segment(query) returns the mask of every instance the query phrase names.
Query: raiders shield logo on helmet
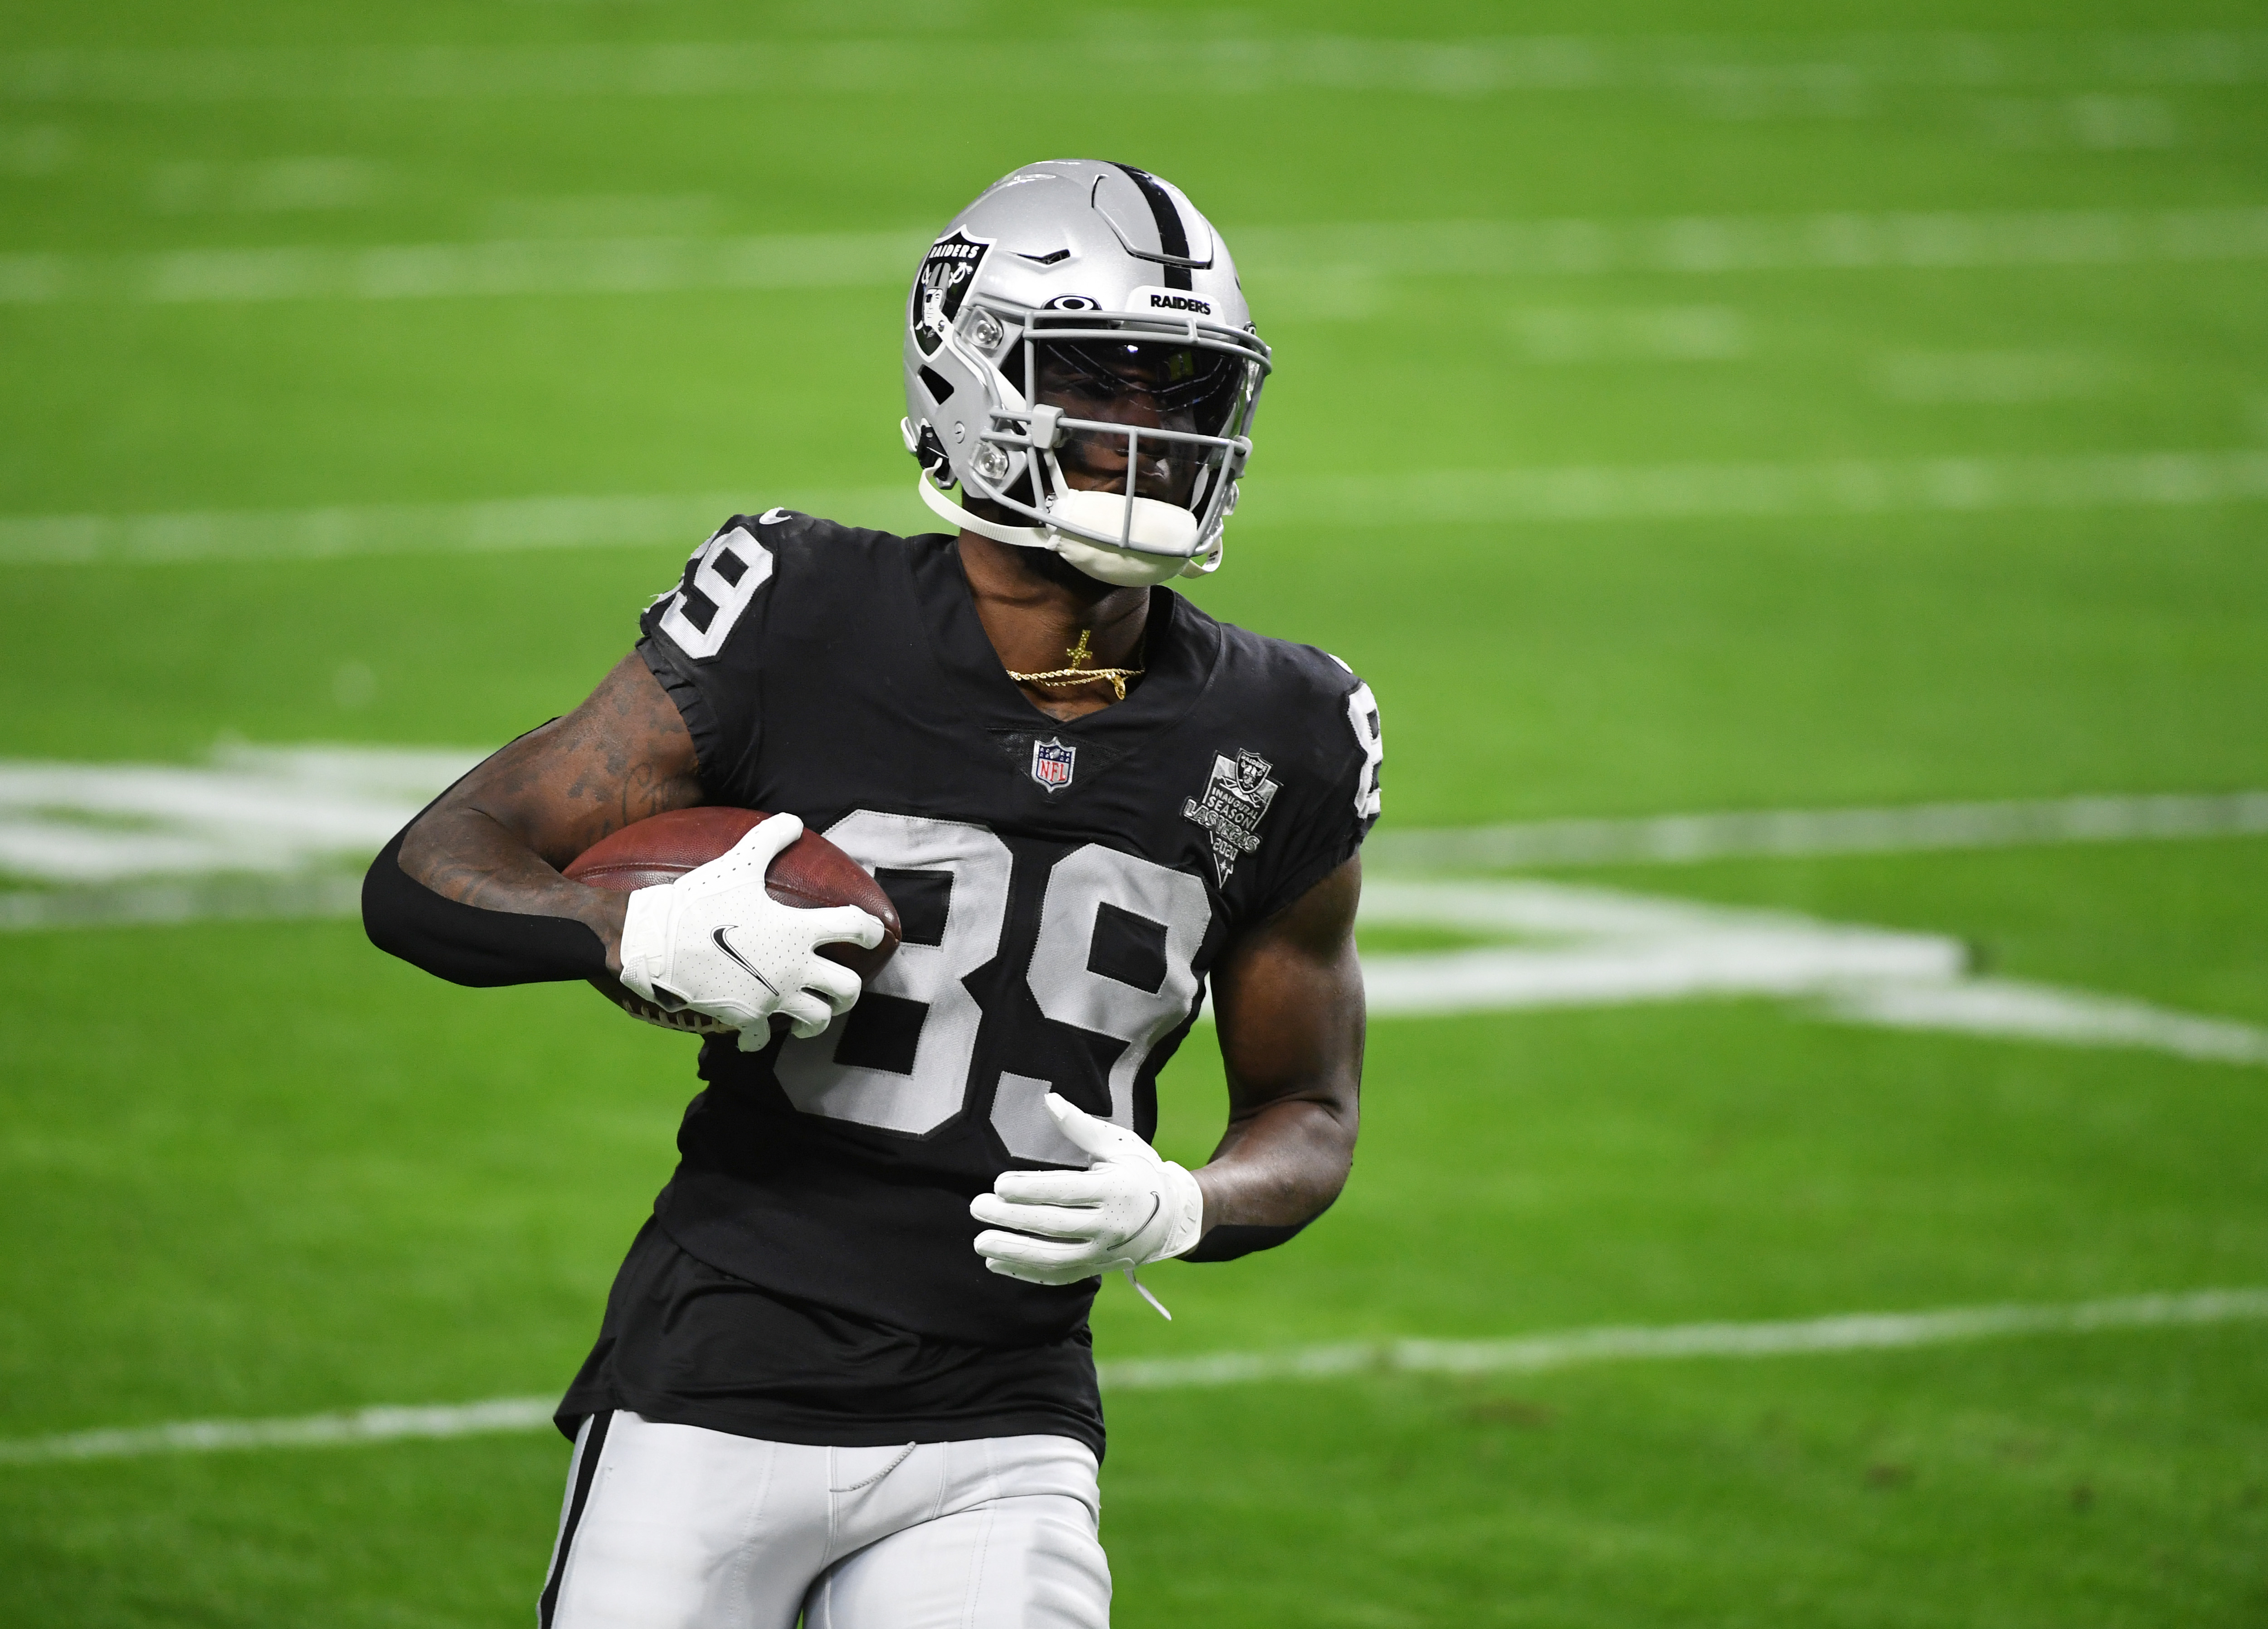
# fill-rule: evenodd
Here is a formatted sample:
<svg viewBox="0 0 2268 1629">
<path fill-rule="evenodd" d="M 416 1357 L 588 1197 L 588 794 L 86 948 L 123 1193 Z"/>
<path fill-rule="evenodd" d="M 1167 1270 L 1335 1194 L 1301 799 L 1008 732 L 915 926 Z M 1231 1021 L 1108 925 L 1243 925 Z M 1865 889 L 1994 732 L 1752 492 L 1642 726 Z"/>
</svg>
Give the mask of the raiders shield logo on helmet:
<svg viewBox="0 0 2268 1629">
<path fill-rule="evenodd" d="M 952 326 L 980 268 L 991 240 L 976 239 L 956 228 L 937 240 L 927 252 L 915 285 L 912 326 L 915 339 L 925 353 L 934 354 L 944 331 Z"/>
</svg>

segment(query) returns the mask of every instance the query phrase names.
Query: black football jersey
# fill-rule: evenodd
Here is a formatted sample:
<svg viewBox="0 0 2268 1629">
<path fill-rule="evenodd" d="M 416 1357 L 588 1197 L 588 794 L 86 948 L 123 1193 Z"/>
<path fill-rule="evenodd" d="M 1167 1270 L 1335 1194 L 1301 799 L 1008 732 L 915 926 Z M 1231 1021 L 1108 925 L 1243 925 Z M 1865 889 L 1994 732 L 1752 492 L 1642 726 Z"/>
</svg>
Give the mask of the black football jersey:
<svg viewBox="0 0 2268 1629">
<path fill-rule="evenodd" d="M 1208 969 L 1237 935 L 1292 901 L 1352 854 L 1379 812 L 1380 726 L 1368 687 L 1331 655 L 1224 625 L 1168 589 L 1152 590 L 1142 678 L 1123 700 L 1069 724 L 1042 715 L 1007 675 L 980 624 L 954 538 L 894 536 L 779 510 L 733 519 L 690 558 L 679 586 L 646 609 L 639 650 L 685 716 L 710 802 L 797 814 L 873 871 L 901 914 L 902 946 L 826 1034 L 743 1054 L 730 1036 L 705 1042 L 676 1172 L 657 1203 L 657 1220 L 692 1256 L 764 1290 L 942 1339 L 1006 1345 L 1059 1339 L 1083 1322 L 1095 1285 L 1042 1287 L 990 1273 L 975 1251 L 968 1203 L 1007 1168 L 1086 1163 L 1044 1112 L 1048 1090 L 1148 1138 L 1155 1127 L 1154 1078 L 1199 1015 Z"/>
</svg>

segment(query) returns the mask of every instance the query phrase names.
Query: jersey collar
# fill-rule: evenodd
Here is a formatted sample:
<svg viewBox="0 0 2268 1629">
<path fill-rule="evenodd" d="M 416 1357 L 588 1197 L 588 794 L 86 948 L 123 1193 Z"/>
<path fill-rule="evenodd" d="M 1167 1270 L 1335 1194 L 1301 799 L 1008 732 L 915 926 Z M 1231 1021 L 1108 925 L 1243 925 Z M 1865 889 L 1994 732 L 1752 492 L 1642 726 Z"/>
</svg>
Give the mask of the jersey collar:
<svg viewBox="0 0 2268 1629">
<path fill-rule="evenodd" d="M 954 699 L 990 728 L 1068 733 L 1097 741 L 1165 727 L 1186 715 L 1210 689 L 1221 646 L 1219 624 L 1183 597 L 1164 586 L 1153 587 L 1145 628 L 1145 674 L 1124 699 L 1070 722 L 1054 719 L 1036 708 L 1016 682 L 1009 678 L 977 615 L 955 539 L 938 533 L 907 539 L 906 556 L 915 603 Z"/>
</svg>

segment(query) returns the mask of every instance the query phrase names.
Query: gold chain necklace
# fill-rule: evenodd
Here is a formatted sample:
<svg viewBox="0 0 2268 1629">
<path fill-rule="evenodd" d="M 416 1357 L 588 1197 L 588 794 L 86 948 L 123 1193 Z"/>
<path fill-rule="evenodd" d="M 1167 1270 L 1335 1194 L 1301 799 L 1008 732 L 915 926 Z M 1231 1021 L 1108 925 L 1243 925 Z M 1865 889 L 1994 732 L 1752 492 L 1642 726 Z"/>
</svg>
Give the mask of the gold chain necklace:
<svg viewBox="0 0 2268 1629">
<path fill-rule="evenodd" d="M 1081 630 L 1077 645 L 1064 651 L 1070 665 L 1066 667 L 1042 672 L 1027 673 L 1008 670 L 1008 676 L 1016 682 L 1048 688 L 1070 688 L 1105 680 L 1113 687 L 1116 701 L 1125 700 L 1127 680 L 1142 676 L 1146 670 L 1143 667 L 1086 667 L 1082 665 L 1092 659 L 1089 630 Z"/>
</svg>

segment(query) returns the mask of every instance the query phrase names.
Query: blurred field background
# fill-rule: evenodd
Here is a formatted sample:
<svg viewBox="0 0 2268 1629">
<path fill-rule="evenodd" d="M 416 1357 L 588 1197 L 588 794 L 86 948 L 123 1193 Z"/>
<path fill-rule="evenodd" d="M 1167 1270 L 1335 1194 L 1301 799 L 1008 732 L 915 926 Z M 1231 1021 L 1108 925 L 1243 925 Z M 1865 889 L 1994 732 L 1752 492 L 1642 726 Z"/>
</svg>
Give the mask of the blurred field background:
<svg viewBox="0 0 2268 1629">
<path fill-rule="evenodd" d="M 342 914 L 357 859 L 459 763 L 570 706 L 630 642 L 636 612 L 723 514 L 787 503 L 868 524 L 921 527 L 897 434 L 899 309 L 919 244 L 994 175 L 1048 155 L 1123 158 L 1175 180 L 1224 227 L 1278 362 L 1226 570 L 1195 592 L 1217 614 L 1339 652 L 1376 687 L 1389 743 L 1373 964 L 1503 949 L 1477 1009 L 1374 1022 L 1363 1150 L 1347 1197 L 1291 1249 L 1236 1265 L 1160 1270 L 1170 1327 L 1108 1286 L 1095 1325 L 1107 1361 L 2228 1290 L 2268 1286 L 2268 819 L 2235 794 L 2268 785 L 2268 11 L 2250 4 L 1278 4 L 1055 12 L 980 0 L 725 6 L 686 0 L 498 0 L 348 10 L 250 3 L 0 6 L 0 1615 L 14 1625 L 447 1625 L 526 1621 L 551 1537 L 565 1448 L 545 1429 L 358 1446 L 70 1457 L 69 1434 L 556 1394 L 585 1351 L 616 1258 L 669 1168 L 690 1051 L 571 989 L 457 991 L 377 955 Z M 1927 1346 L 1438 1374 L 1395 1369 L 1112 1393 L 1105 1519 L 1122 1625 L 2268 1625 L 2268 1330 L 2234 1318 Z M 1933 847 L 1893 818 L 1869 841 L 1676 841 L 1637 816 L 2047 801 L 2047 814 L 1962 816 Z M 1168 1076 L 1162 1145 L 1197 1159 L 1219 1125 L 1219 1069 L 1201 1029 Z M 1614 951 L 1589 995 L 1538 995 L 1586 945 Z M 1638 1000 L 1632 944 L 1707 999 Z M 1832 969 L 1877 954 L 1937 971 L 1856 989 Z M 1725 973 L 1759 932 L 1787 955 L 1783 984 Z"/>
</svg>

